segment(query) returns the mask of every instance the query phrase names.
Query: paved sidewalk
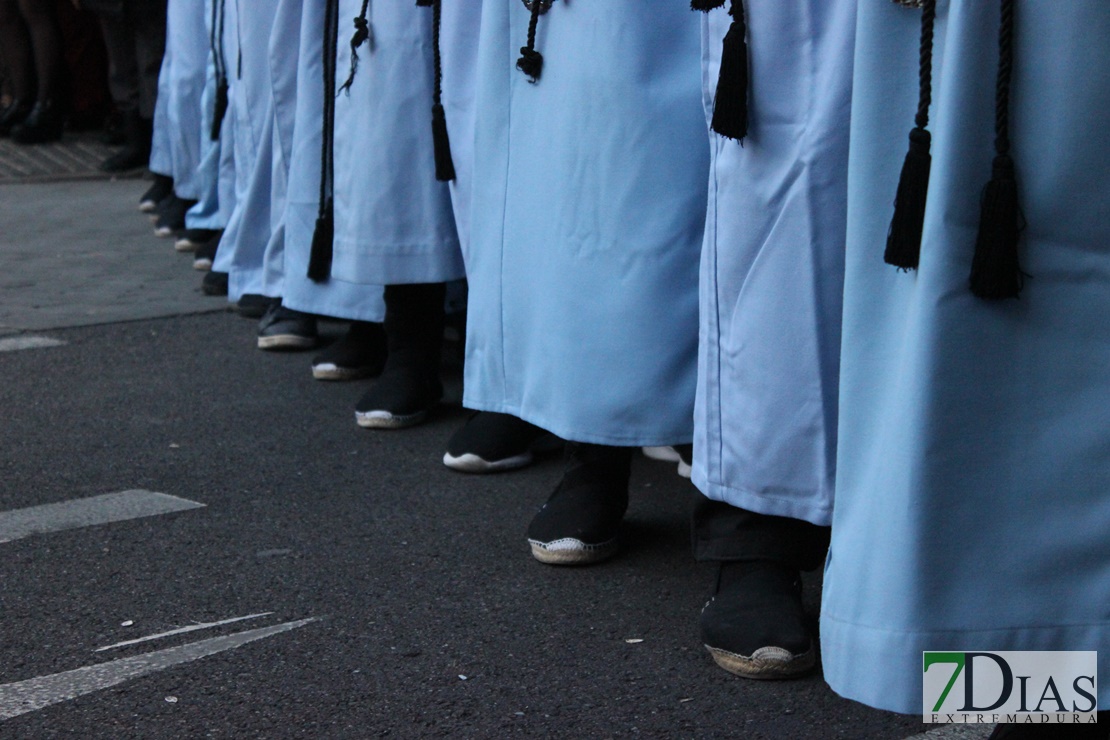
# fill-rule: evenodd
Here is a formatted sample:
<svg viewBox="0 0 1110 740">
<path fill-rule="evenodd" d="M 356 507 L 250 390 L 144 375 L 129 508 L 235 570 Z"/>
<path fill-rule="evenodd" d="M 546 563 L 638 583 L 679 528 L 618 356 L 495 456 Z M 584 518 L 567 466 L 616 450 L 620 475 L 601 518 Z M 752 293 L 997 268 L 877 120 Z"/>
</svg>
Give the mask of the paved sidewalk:
<svg viewBox="0 0 1110 740">
<path fill-rule="evenodd" d="M 47 182 L 62 179 L 89 179 L 104 180 L 113 177 L 99 170 L 99 164 L 119 149 L 101 143 L 99 132 L 67 132 L 60 141 L 48 144 L 20 145 L 7 138 L 0 138 L 0 184 L 15 182 Z M 136 179 L 141 176 L 141 171 L 136 170 L 120 176 L 125 178 Z"/>
<path fill-rule="evenodd" d="M 138 198 L 150 184 L 143 179 L 4 184 L 0 189 L 0 335 L 221 310 L 227 306 L 222 299 L 204 296 L 200 291 L 201 273 L 191 271 L 191 257 L 174 252 L 171 239 L 155 239 L 149 219 L 137 211 Z"/>
</svg>

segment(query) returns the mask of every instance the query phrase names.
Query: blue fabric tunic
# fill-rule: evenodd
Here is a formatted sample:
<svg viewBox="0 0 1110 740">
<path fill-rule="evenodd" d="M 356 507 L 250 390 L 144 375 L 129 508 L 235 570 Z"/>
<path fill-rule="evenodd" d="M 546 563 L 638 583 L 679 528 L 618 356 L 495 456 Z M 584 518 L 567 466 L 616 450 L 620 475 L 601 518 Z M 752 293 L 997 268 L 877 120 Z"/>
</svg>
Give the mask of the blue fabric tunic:
<svg viewBox="0 0 1110 740">
<path fill-rule="evenodd" d="M 159 76 L 158 95 L 154 116 L 154 132 L 149 166 L 152 172 L 174 178 L 175 195 L 184 199 L 197 199 L 200 194 L 196 173 L 200 163 L 202 100 L 210 43 L 206 28 L 204 0 L 170 0 L 167 7 L 166 48 Z"/>
<path fill-rule="evenodd" d="M 333 275 L 327 282 L 317 283 L 306 277 L 319 202 L 323 109 L 323 46 L 325 22 L 324 2 L 320 0 L 282 0 L 282 6 L 297 5 L 301 7 L 301 18 L 295 100 L 277 100 L 278 135 L 283 147 L 288 140 L 289 174 L 287 197 L 284 217 L 285 229 L 283 304 L 296 310 L 337 318 L 380 322 L 385 317 L 381 287 L 343 281 Z M 293 102 L 292 127 L 290 131 L 288 107 Z M 345 43 L 342 22 L 340 43 Z"/>
<path fill-rule="evenodd" d="M 198 202 L 186 213 L 186 226 L 190 229 L 221 229 L 226 227 L 234 202 L 222 202 L 221 193 L 233 192 L 234 173 L 233 158 L 224 155 L 224 149 L 231 146 L 230 125 L 221 127 L 219 139 L 212 141 L 211 134 L 215 111 L 217 80 L 214 55 L 209 53 L 206 71 L 205 85 L 201 99 L 201 124 L 200 161 L 197 172 L 197 184 Z M 219 0 L 205 0 L 205 23 L 209 38 L 213 39 L 213 10 Z"/>
<path fill-rule="evenodd" d="M 670 444 L 691 441 L 697 350 L 697 268 L 705 217 L 708 156 L 700 84 L 699 17 L 681 2 L 657 3 L 646 13 L 642 0 L 557 3 L 540 20 L 537 47 L 545 59 L 542 78 L 534 85 L 514 66 L 527 36 L 529 13 L 520 1 L 488 0 L 482 8 L 477 79 L 477 118 L 467 273 L 470 286 L 464 405 L 513 414 L 571 440 L 614 445 Z"/>
<path fill-rule="evenodd" d="M 465 275 L 447 184 L 435 180 L 431 125 L 433 73 L 432 11 L 409 2 L 371 2 L 368 15 L 373 41 L 360 46 L 357 72 L 349 89 L 335 99 L 334 173 L 335 235 L 331 276 L 342 281 L 369 284 L 429 283 L 450 281 Z M 341 85 L 348 77 L 351 65 L 350 38 L 355 29 L 350 20 L 359 15 L 362 0 L 340 0 L 337 78 Z"/>
<path fill-rule="evenodd" d="M 847 168 L 856 0 L 747 0 L 746 5 L 752 83 L 749 94 L 750 128 L 743 145 L 713 133 L 708 215 L 701 271 L 701 334 L 695 426 L 693 481 L 708 497 L 760 513 L 804 519 L 819 525 L 830 524 L 834 483 Z M 703 28 L 706 114 L 711 120 L 723 40 L 732 18 L 723 9 L 706 15 Z"/>
<path fill-rule="evenodd" d="M 319 197 L 321 141 L 322 77 L 321 63 L 323 3 L 305 0 L 304 15 L 286 226 L 286 306 L 340 318 L 379 321 L 383 319 L 382 284 L 440 282 L 462 277 L 463 266 L 447 184 L 435 181 L 431 131 L 432 82 L 431 10 L 408 4 L 370 3 L 367 13 L 373 40 L 359 46 L 357 72 L 349 89 L 338 93 L 335 100 L 334 181 L 335 234 L 331 277 L 326 283 L 312 283 L 306 275 Z M 351 72 L 350 38 L 362 3 L 356 0 L 340 0 L 337 80 L 341 86 Z"/>
<path fill-rule="evenodd" d="M 1110 149 L 1103 131 L 1110 100 L 1110 7 L 1104 0 L 1029 0 L 1017 3 L 1010 126 L 1021 202 L 1027 223 L 1019 251 L 1028 275 L 1020 300 L 985 302 L 969 293 L 968 279 L 976 238 L 982 189 L 992 172 L 999 3 L 970 0 L 938 1 L 932 115 L 933 161 L 919 270 L 907 274 L 882 263 L 891 205 L 917 102 L 919 13 L 876 0 L 859 5 L 850 165 L 837 494 L 825 581 L 821 634 L 825 678 L 839 694 L 877 707 L 907 713 L 921 712 L 922 650 L 1095 650 L 1110 655 L 1110 253 Z M 1110 660 L 1099 660 L 1099 702 L 1110 703 Z"/>
<path fill-rule="evenodd" d="M 236 203 L 221 242 L 213 269 L 229 272 L 228 301 L 235 301 L 245 294 L 260 294 L 278 298 L 280 293 L 265 281 L 264 257 L 271 238 L 282 236 L 274 230 L 273 215 L 284 211 L 272 209 L 272 201 L 285 193 L 273 179 L 273 99 L 269 52 L 270 39 L 278 0 L 254 0 L 250 2 L 227 0 L 225 10 L 234 7 L 235 24 L 228 21 L 226 35 L 235 35 L 237 39 L 237 55 L 228 58 L 237 60 L 229 72 L 237 77 L 231 88 L 229 109 L 223 124 L 232 126 L 235 172 Z"/>
<path fill-rule="evenodd" d="M 442 9 L 440 49 L 442 56 L 442 100 L 448 127 L 452 157 L 456 178 L 450 182 L 451 200 L 458 236 L 465 255 L 469 243 L 470 231 L 470 205 L 474 164 L 474 136 L 477 111 L 475 105 L 477 61 L 477 49 L 481 23 L 481 7 L 462 2 L 448 2 Z"/>
</svg>

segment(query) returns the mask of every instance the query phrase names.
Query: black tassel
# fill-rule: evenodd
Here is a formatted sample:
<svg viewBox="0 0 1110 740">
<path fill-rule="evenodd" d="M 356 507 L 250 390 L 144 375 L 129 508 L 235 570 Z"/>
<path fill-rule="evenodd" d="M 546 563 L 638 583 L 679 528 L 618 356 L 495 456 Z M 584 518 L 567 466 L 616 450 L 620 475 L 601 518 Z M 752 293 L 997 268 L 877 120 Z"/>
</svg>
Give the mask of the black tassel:
<svg viewBox="0 0 1110 740">
<path fill-rule="evenodd" d="M 903 270 L 910 270 L 918 268 L 931 165 L 931 156 L 930 152 L 931 134 L 923 128 L 914 128 L 909 135 L 910 145 L 902 168 L 894 205 L 894 212 L 889 229 L 884 261 Z"/>
<path fill-rule="evenodd" d="M 334 177 L 334 116 L 336 72 L 336 61 L 338 41 L 338 0 L 325 0 L 325 23 L 323 45 L 323 108 L 321 138 L 321 169 L 318 214 L 311 243 L 307 277 L 318 283 L 327 281 L 330 277 L 333 254 L 334 222 L 334 202 L 331 194 Z M 364 0 L 363 18 L 369 2 Z"/>
<path fill-rule="evenodd" d="M 1018 298 L 1025 279 L 1018 260 L 1018 242 L 1023 220 L 1019 204 L 1014 161 L 1010 155 L 1009 122 L 1009 103 L 1013 58 L 1014 0 L 1002 0 L 999 42 L 999 68 L 996 86 L 995 155 L 992 166 L 992 176 L 983 191 L 979 226 L 969 282 L 972 294 L 984 299 Z"/>
<path fill-rule="evenodd" d="M 903 270 L 912 270 L 918 268 L 931 167 L 931 135 L 927 129 L 931 102 L 933 35 L 935 19 L 935 0 L 926 0 L 923 4 L 919 50 L 919 94 L 915 125 L 909 135 L 909 148 L 903 164 L 894 202 L 894 211 L 888 232 L 884 261 Z"/>
<path fill-rule="evenodd" d="M 976 296 L 986 299 L 1017 298 L 1023 286 L 1024 276 L 1020 267 L 1017 250 L 1021 220 L 1014 163 L 1010 155 L 1003 154 L 994 157 L 992 177 L 983 191 L 980 222 L 970 277 L 970 288 Z"/>
<path fill-rule="evenodd" d="M 535 84 L 539 79 L 542 73 L 544 60 L 541 54 L 535 50 L 536 36 L 539 16 L 542 12 L 542 0 L 533 0 L 532 5 L 526 45 L 520 49 L 521 55 L 516 64 L 517 68 L 529 78 L 529 82 Z"/>
<path fill-rule="evenodd" d="M 441 104 L 434 104 L 432 110 L 432 128 L 436 177 L 437 181 L 449 181 L 454 180 L 456 176 L 451 153 L 450 144 L 444 110 Z"/>
<path fill-rule="evenodd" d="M 324 211 L 317 218 L 311 244 L 310 256 L 307 275 L 314 282 L 326 282 L 330 276 L 333 251 L 334 226 L 333 213 L 333 200 L 328 197 Z"/>
<path fill-rule="evenodd" d="M 748 130 L 748 91 L 749 73 L 743 0 L 733 0 L 729 13 L 734 18 L 723 41 L 722 58 L 715 98 L 711 127 L 713 131 L 728 138 L 741 141 L 746 137 Z"/>
<path fill-rule="evenodd" d="M 441 100 L 442 96 L 442 64 L 440 44 L 441 18 L 441 0 L 432 0 L 433 14 L 432 33 L 433 55 L 433 91 L 432 124 L 433 148 L 436 180 L 444 182 L 454 180 L 456 176 L 452 158 L 445 113 Z"/>
<path fill-rule="evenodd" d="M 712 10 L 723 6 L 725 0 L 691 0 L 691 9 L 695 11 L 708 12 Z"/>
<path fill-rule="evenodd" d="M 209 138 L 213 141 L 218 141 L 221 133 L 222 123 L 228 109 L 229 101 L 229 86 L 226 78 L 221 78 L 217 83 L 214 105 L 214 114 Z"/>
</svg>

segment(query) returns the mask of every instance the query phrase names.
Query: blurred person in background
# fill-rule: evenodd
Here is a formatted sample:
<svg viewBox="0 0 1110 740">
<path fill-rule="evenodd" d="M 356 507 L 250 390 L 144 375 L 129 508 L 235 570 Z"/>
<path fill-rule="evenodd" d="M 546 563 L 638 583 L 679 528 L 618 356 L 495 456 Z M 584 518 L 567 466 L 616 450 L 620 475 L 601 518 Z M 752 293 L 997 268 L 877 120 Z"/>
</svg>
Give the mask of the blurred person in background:
<svg viewBox="0 0 1110 740">
<path fill-rule="evenodd" d="M 103 162 L 100 168 L 108 172 L 118 172 L 146 166 L 150 155 L 153 117 L 160 69 L 165 47 L 166 15 L 166 0 L 73 0 L 77 4 L 97 14 L 107 51 L 109 67 L 108 81 L 112 99 L 118 113 L 122 148 Z"/>
<path fill-rule="evenodd" d="M 40 0 L 0 0 L 0 49 L 9 73 L 11 100 L 0 112 L 0 136 L 11 136 L 15 142 L 28 144 L 60 140 L 65 119 L 65 112 L 61 93 L 64 80 L 63 45 L 54 3 Z"/>
</svg>

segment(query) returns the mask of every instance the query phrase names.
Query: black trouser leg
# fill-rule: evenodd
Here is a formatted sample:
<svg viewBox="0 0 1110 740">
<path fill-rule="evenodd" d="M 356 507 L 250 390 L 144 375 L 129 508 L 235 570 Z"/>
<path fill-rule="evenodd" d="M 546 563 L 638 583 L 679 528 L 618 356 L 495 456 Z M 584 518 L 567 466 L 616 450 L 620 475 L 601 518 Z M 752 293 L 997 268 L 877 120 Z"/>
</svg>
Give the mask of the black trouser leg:
<svg viewBox="0 0 1110 740">
<path fill-rule="evenodd" d="M 707 498 L 699 492 L 695 492 L 692 517 L 692 542 L 695 559 L 699 561 L 743 561 L 766 560 L 779 562 L 797 571 L 810 571 L 822 566 L 829 545 L 830 527 L 816 525 L 798 519 L 760 514 Z"/>
</svg>

